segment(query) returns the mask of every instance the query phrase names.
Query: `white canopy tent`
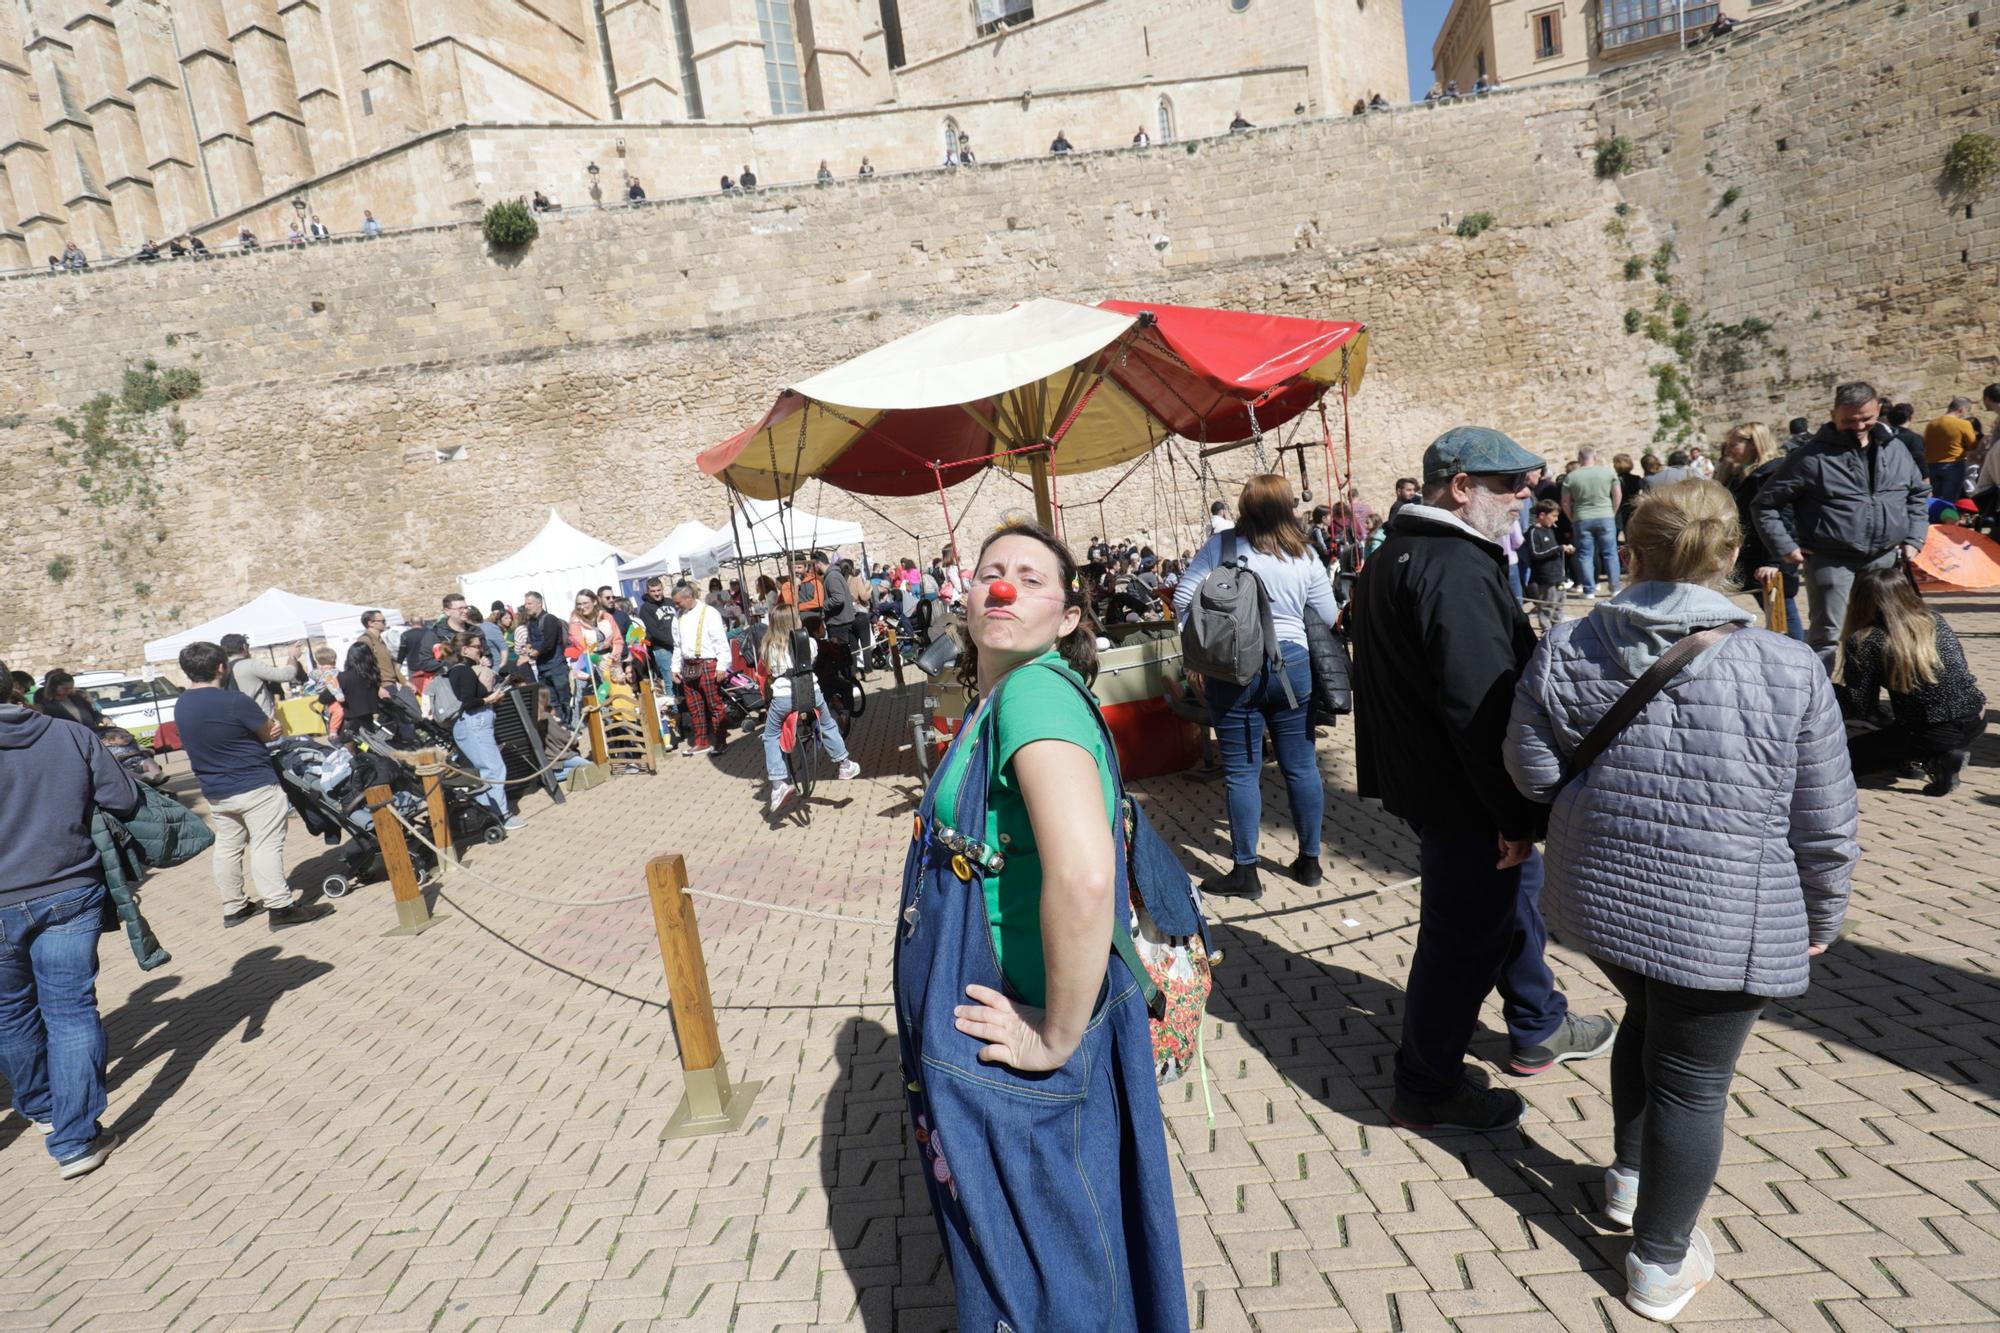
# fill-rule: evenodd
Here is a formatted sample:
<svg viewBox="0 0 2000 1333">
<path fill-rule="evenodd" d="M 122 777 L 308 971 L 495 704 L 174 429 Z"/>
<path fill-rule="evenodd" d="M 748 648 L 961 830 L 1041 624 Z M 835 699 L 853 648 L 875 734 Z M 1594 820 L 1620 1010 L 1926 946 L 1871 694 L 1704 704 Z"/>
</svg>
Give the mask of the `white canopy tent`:
<svg viewBox="0 0 2000 1333">
<path fill-rule="evenodd" d="M 791 505 L 771 500 L 747 498 L 734 514 L 733 524 L 724 524 L 719 538 L 706 553 L 717 565 L 737 560 L 783 556 L 791 552 L 865 545 L 865 533 L 858 523 L 818 516 Z"/>
<path fill-rule="evenodd" d="M 641 580 L 689 571 L 700 574 L 714 573 L 713 561 L 706 558 L 717 541 L 726 535 L 726 529 L 715 529 L 694 519 L 681 524 L 648 551 L 619 566 L 618 575 L 623 580 Z"/>
<path fill-rule="evenodd" d="M 218 642 L 225 634 L 243 634 L 252 648 L 345 636 L 349 642 L 360 633 L 359 619 L 365 610 L 376 609 L 361 605 L 308 597 L 271 587 L 245 605 L 186 630 L 145 644 L 147 662 L 172 661 L 183 647 L 199 641 Z M 401 612 L 381 607 L 390 626 L 403 625 Z"/>
<path fill-rule="evenodd" d="M 484 611 L 496 600 L 516 607 L 528 591 L 539 591 L 558 614 L 566 613 L 577 590 L 617 583 L 619 566 L 629 558 L 627 553 L 610 544 L 583 533 L 568 524 L 551 508 L 547 521 L 539 533 L 517 552 L 483 569 L 458 576 L 459 588 L 468 601 Z"/>
</svg>

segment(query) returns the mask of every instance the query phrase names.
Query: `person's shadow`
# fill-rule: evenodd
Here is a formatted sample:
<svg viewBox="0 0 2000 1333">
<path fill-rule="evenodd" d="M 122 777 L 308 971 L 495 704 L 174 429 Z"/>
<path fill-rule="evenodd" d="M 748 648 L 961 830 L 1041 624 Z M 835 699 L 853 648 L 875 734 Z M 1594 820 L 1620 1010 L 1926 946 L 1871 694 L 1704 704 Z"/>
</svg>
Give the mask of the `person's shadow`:
<svg viewBox="0 0 2000 1333">
<path fill-rule="evenodd" d="M 112 1129 L 128 1135 L 144 1126 L 154 1113 L 180 1090 L 208 1053 L 240 1027 L 242 1043 L 259 1039 L 272 1006 L 284 993 L 301 988 L 334 969 L 324 961 L 282 953 L 278 945 L 269 945 L 238 957 L 230 974 L 186 995 L 170 995 L 181 984 L 178 976 L 162 976 L 142 983 L 123 1006 L 104 1018 L 113 1058 L 106 1078 L 107 1090 L 115 1090 L 160 1060 L 145 1089 L 121 1111 Z"/>
<path fill-rule="evenodd" d="M 828 1224 L 857 1297 L 856 1315 L 868 1333 L 894 1333 L 900 1312 L 923 1310 L 917 1322 L 926 1327 L 949 1325 L 953 1299 L 950 1281 L 920 1179 L 904 1170 L 913 1150 L 906 1134 L 906 1106 L 896 1038 L 879 1023 L 857 1015 L 845 1021 L 834 1043 L 839 1069 L 824 1104 L 819 1156 L 822 1181 L 828 1204 Z"/>
</svg>

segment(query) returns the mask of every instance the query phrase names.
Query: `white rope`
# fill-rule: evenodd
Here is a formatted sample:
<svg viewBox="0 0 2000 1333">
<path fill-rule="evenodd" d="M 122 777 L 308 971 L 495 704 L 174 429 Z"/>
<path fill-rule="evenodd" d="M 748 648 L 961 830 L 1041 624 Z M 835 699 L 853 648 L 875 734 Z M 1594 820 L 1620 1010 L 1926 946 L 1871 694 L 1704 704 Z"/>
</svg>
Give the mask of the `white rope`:
<svg viewBox="0 0 2000 1333">
<path fill-rule="evenodd" d="M 689 888 L 683 891 L 690 896 L 706 898 L 765 910 L 845 923 L 891 928 L 895 922 L 884 919 L 784 905 L 712 891 Z"/>
</svg>

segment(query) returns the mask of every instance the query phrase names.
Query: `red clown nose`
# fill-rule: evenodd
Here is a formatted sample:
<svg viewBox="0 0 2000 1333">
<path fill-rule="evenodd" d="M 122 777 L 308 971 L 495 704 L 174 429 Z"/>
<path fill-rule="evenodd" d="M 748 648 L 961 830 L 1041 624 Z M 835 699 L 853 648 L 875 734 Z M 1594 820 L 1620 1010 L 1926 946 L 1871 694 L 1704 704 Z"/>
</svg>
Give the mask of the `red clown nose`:
<svg viewBox="0 0 2000 1333">
<path fill-rule="evenodd" d="M 996 580 L 988 585 L 988 599 L 990 603 L 1011 604 L 1018 596 L 1017 590 L 1011 582 L 1004 580 Z"/>
</svg>

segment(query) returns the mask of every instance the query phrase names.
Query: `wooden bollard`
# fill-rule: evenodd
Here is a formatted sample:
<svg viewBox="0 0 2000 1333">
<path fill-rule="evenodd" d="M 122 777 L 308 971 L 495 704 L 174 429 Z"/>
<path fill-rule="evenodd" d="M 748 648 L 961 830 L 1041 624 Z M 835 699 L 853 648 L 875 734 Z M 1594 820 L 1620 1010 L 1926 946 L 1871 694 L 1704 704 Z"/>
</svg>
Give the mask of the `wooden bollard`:
<svg viewBox="0 0 2000 1333">
<path fill-rule="evenodd" d="M 649 752 L 656 760 L 666 754 L 669 750 L 660 713 L 658 699 L 650 677 L 642 677 L 638 683 L 642 730 L 647 742 Z"/>
<path fill-rule="evenodd" d="M 895 627 L 885 627 L 888 644 L 888 653 L 893 674 L 898 688 L 903 688 L 905 684 L 904 673 L 904 666 L 900 651 L 899 638 Z"/>
<path fill-rule="evenodd" d="M 383 933 L 388 936 L 416 935 L 431 927 L 438 920 L 425 901 L 405 838 L 404 831 L 391 806 L 393 791 L 387 784 L 367 788 L 365 799 L 370 810 L 381 855 L 392 886 L 399 925 Z"/>
<path fill-rule="evenodd" d="M 432 841 L 441 852 L 451 852 L 455 861 L 462 859 L 453 841 L 444 789 L 442 768 L 443 756 L 438 750 L 418 751 L 417 758 L 430 820 Z"/>
<path fill-rule="evenodd" d="M 608 748 L 600 704 L 593 696 L 586 704 L 586 727 L 592 762 L 600 766 L 608 765 L 609 759 Z"/>
<path fill-rule="evenodd" d="M 663 1140 L 734 1131 L 743 1125 L 762 1081 L 732 1083 L 719 1042 L 694 903 L 683 891 L 689 883 L 683 856 L 677 854 L 654 857 L 647 864 L 648 888 L 672 1006 L 684 1075 L 684 1094 L 661 1136 Z"/>
</svg>

